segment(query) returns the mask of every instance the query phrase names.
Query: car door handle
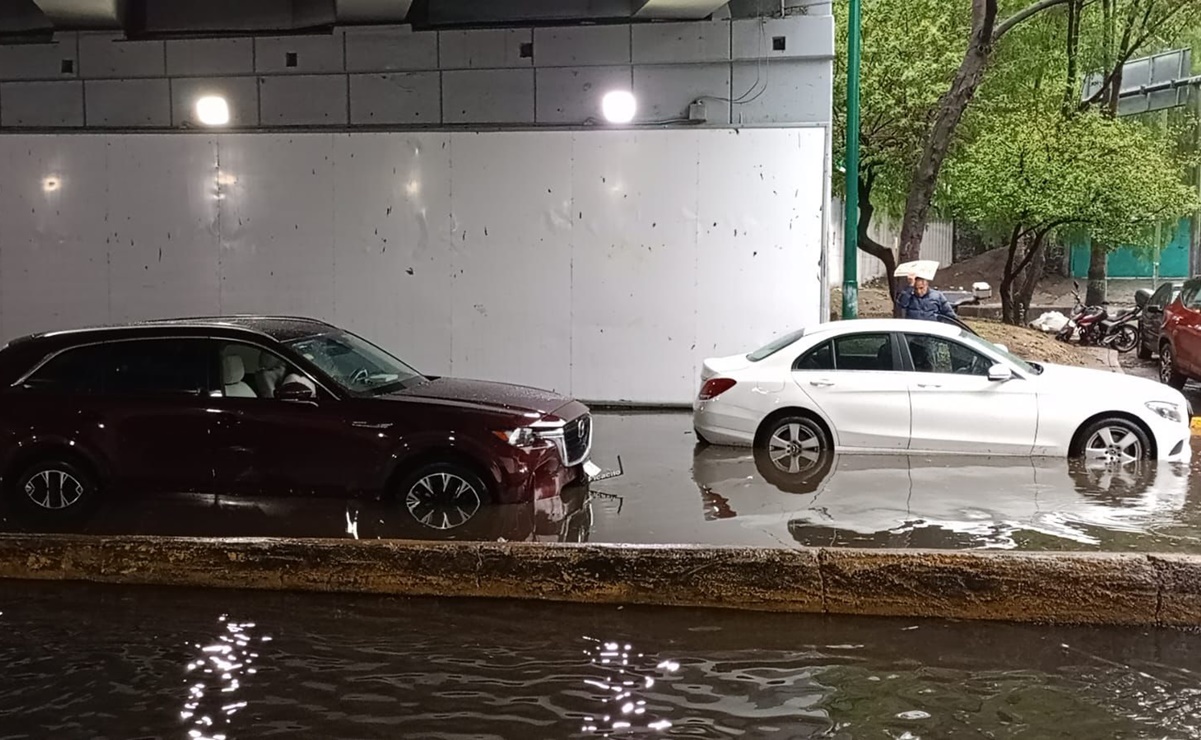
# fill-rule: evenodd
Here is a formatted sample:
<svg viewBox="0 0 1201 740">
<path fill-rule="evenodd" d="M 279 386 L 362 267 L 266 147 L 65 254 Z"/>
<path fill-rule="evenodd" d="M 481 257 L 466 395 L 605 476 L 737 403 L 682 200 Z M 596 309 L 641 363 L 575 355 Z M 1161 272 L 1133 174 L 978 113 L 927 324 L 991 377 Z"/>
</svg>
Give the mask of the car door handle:
<svg viewBox="0 0 1201 740">
<path fill-rule="evenodd" d="M 919 383 L 918 386 L 920 388 L 942 388 L 941 384 L 925 383 Z"/>
<path fill-rule="evenodd" d="M 824 380 L 815 380 L 808 383 L 814 387 L 821 388 L 830 387 L 834 385 L 834 381 Z"/>
</svg>

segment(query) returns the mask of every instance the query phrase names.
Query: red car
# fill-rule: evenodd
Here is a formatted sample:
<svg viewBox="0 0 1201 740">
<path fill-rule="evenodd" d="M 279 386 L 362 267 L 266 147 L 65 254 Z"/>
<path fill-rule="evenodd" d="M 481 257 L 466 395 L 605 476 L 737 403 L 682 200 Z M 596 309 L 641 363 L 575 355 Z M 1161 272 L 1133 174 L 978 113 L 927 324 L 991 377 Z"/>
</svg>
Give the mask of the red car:
<svg viewBox="0 0 1201 740">
<path fill-rule="evenodd" d="M 1184 283 L 1178 296 L 1168 304 L 1163 313 L 1163 322 L 1159 336 L 1158 349 L 1160 356 L 1160 379 L 1173 388 L 1181 389 L 1188 380 L 1201 380 L 1201 279 L 1195 278 Z"/>
<path fill-rule="evenodd" d="M 100 497 L 161 492 L 202 492 L 236 496 L 261 494 L 364 495 L 393 499 L 421 524 L 438 529 L 455 528 L 488 502 L 515 503 L 556 495 L 562 487 L 580 480 L 591 449 L 592 421 L 583 404 L 550 392 L 509 385 L 426 376 L 356 335 L 315 320 L 294 318 L 234 317 L 149 322 L 121 327 L 58 332 L 17 339 L 0 351 L 0 481 L 9 501 L 32 513 L 61 517 L 88 510 Z"/>
</svg>

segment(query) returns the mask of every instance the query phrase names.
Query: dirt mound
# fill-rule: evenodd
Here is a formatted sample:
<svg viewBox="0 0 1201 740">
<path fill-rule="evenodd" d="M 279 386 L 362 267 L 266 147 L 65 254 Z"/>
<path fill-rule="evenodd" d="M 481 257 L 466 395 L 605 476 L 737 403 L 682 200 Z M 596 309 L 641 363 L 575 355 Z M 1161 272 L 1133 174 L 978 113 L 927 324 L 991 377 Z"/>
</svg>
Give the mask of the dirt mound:
<svg viewBox="0 0 1201 740">
<path fill-rule="evenodd" d="M 989 283 L 996 290 L 1002 278 L 1008 250 L 1002 248 L 998 248 L 957 263 L 946 266 L 938 270 L 934 282 L 940 290 L 970 290 L 973 283 L 981 281 Z"/>
<path fill-rule="evenodd" d="M 993 343 L 1006 345 L 1011 352 L 1027 360 L 1055 364 L 1104 369 L 1108 366 L 1104 355 L 1105 351 L 1057 341 L 1050 335 L 1031 329 L 1013 326 L 998 322 L 979 320 L 966 322 L 982 337 Z"/>
</svg>

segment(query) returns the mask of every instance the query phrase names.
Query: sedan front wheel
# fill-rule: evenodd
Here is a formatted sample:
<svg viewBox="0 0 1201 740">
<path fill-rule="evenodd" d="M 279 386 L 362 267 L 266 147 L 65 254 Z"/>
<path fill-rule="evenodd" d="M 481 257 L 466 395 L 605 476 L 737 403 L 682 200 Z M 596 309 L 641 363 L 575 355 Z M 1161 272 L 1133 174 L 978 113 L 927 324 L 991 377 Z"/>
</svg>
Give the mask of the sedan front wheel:
<svg viewBox="0 0 1201 740">
<path fill-rule="evenodd" d="M 1151 446 L 1149 438 L 1142 428 L 1132 422 L 1119 417 L 1101 419 L 1089 425 L 1078 435 L 1074 457 L 1083 457 L 1086 463 L 1102 463 L 1124 465 L 1147 459 L 1151 456 Z"/>
</svg>

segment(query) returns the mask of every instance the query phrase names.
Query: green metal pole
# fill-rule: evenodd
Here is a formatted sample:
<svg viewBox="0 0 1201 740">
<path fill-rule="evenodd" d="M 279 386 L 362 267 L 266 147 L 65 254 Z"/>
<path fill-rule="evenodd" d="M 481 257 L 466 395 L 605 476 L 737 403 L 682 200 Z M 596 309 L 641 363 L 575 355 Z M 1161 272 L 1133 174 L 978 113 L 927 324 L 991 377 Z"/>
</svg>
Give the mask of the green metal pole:
<svg viewBox="0 0 1201 740">
<path fill-rule="evenodd" d="M 861 14 L 861 0 L 849 0 L 847 64 L 847 109 L 846 120 L 845 189 L 844 238 L 843 253 L 844 261 L 842 295 L 842 319 L 852 319 L 858 316 L 858 287 L 857 270 L 858 248 L 858 207 L 860 100 Z"/>
</svg>

